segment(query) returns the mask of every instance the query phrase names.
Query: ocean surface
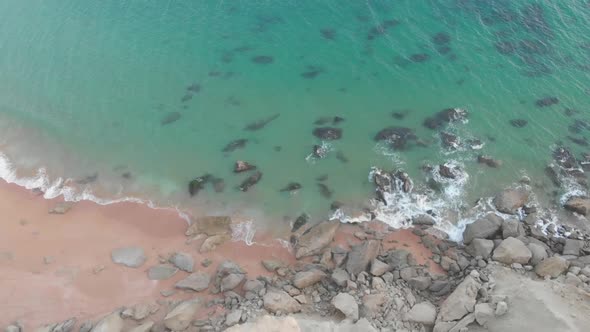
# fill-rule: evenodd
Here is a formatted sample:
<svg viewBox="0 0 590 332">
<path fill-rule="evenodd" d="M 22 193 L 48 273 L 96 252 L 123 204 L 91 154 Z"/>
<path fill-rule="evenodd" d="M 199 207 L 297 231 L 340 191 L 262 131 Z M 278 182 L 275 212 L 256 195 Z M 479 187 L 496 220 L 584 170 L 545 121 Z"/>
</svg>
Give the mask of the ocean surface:
<svg viewBox="0 0 590 332">
<path fill-rule="evenodd" d="M 317 221 L 332 215 L 331 206 L 334 200 L 359 211 L 375 195 L 370 179 L 371 167 L 405 171 L 413 178 L 416 195 L 391 198 L 389 222 L 397 227 L 419 211 L 451 209 L 458 215 L 482 196 L 487 196 L 528 176 L 538 196 L 554 202 L 568 192 L 585 193 L 579 182 L 555 185 L 545 172 L 557 147 L 565 147 L 577 157 L 589 150 L 590 110 L 590 3 L 586 0 L 456 0 L 338 1 L 102 0 L 3 0 L 0 6 L 0 176 L 29 188 L 42 187 L 47 198 L 62 195 L 71 200 L 92 199 L 101 203 L 138 199 L 196 214 L 236 213 L 284 225 L 304 212 Z M 245 192 L 237 189 L 254 172 L 233 173 L 237 159 L 256 165 L 263 177 Z M 435 121 L 435 130 L 424 125 L 425 120 L 450 107 L 465 110 L 469 116 L 454 122 Z M 405 139 L 374 140 L 380 129 L 402 126 Z M 209 180 L 197 194 L 189 195 L 189 181 L 207 175 Z M 441 178 L 436 171 L 445 162 L 456 168 L 456 179 Z M 477 162 L 480 153 L 502 161 L 501 167 L 493 168 Z M 460 140 L 455 148 L 441 144 L 441 132 L 452 133 Z M 332 140 L 315 136 L 315 128 L 334 127 Z M 294 192 L 279 191 L 292 182 L 302 187 Z M 426 164 L 434 165 L 435 171 L 424 170 Z"/>
</svg>

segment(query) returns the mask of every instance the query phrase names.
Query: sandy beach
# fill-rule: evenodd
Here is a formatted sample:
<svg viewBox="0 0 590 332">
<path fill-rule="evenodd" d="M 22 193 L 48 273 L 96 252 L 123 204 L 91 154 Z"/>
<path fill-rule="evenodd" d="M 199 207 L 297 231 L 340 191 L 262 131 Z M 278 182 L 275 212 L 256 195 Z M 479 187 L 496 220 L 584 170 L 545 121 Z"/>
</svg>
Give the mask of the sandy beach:
<svg viewBox="0 0 590 332">
<path fill-rule="evenodd" d="M 0 290 L 0 326 L 19 320 L 27 327 L 33 327 L 74 317 L 81 321 L 98 317 L 118 307 L 154 301 L 164 298 L 159 291 L 174 289 L 175 282 L 185 277 L 185 273 L 178 273 L 168 280 L 156 281 L 147 279 L 146 270 L 159 263 L 159 258 L 174 252 L 186 252 L 193 256 L 197 270 L 213 274 L 220 261 L 231 260 L 238 263 L 251 276 L 269 275 L 260 262 L 264 259 L 278 259 L 288 264 L 295 262 L 294 255 L 268 232 L 258 231 L 255 236 L 253 246 L 241 241 L 228 241 L 209 254 L 200 254 L 198 250 L 200 243 L 188 242 L 185 233 L 188 224 L 173 210 L 153 209 L 137 203 L 121 203 L 103 206 L 87 201 L 75 203 L 66 214 L 49 214 L 49 210 L 59 204 L 60 200 L 47 200 L 38 194 L 3 181 L 0 185 L 0 210 L 2 214 L 2 231 L 0 235 L 0 282 L 3 286 Z M 383 248 L 402 247 L 413 252 L 420 264 L 426 262 L 431 253 L 418 243 L 419 237 L 406 230 L 387 234 Z M 128 268 L 112 263 L 110 254 L 113 249 L 127 246 L 143 247 L 149 260 L 139 269 Z M 359 227 L 343 225 L 337 234 L 335 242 L 344 248 L 362 242 L 352 235 Z M 194 297 L 194 293 L 176 292 L 170 299 L 184 299 Z M 206 268 L 199 263 L 209 258 L 213 263 Z M 432 264 L 432 270 L 436 271 L 436 264 Z"/>
</svg>

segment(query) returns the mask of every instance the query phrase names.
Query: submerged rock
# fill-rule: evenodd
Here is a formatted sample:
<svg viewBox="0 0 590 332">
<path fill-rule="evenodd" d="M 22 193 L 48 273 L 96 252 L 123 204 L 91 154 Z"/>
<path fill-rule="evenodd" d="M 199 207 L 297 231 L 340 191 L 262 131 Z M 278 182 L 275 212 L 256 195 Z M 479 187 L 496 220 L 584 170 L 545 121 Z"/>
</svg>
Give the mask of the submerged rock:
<svg viewBox="0 0 590 332">
<path fill-rule="evenodd" d="M 455 150 L 459 148 L 460 146 L 460 142 L 459 138 L 455 135 L 447 132 L 441 132 L 440 134 L 442 146 L 446 148 L 451 150 Z"/>
<path fill-rule="evenodd" d="M 535 105 L 538 107 L 542 108 L 544 107 L 548 107 L 559 103 L 559 99 L 556 97 L 544 97 L 546 98 L 542 98 L 535 101 Z"/>
<path fill-rule="evenodd" d="M 243 149 L 246 145 L 248 143 L 248 139 L 237 139 L 227 144 L 222 150 L 222 152 L 232 152 L 238 149 Z"/>
<path fill-rule="evenodd" d="M 405 149 L 410 140 L 416 142 L 418 138 L 412 129 L 404 127 L 388 127 L 381 130 L 375 135 L 374 140 L 377 141 L 386 141 L 391 143 L 391 147 L 397 150 L 401 150 Z"/>
<path fill-rule="evenodd" d="M 323 183 L 317 183 L 320 193 L 323 197 L 328 199 L 332 197 L 332 192 L 328 186 Z"/>
<path fill-rule="evenodd" d="M 451 179 L 456 179 L 457 176 L 456 175 L 454 171 L 454 167 L 450 166 L 447 164 L 440 164 L 438 170 L 440 175 L 443 177 Z"/>
<path fill-rule="evenodd" d="M 447 108 L 437 113 L 433 116 L 426 118 L 423 123 L 426 128 L 433 129 L 437 129 L 443 127 L 447 123 L 459 121 L 465 121 L 468 116 L 468 111 L 458 108 Z"/>
<path fill-rule="evenodd" d="M 307 214 L 303 213 L 298 217 L 297 218 L 293 224 L 291 231 L 291 232 L 295 232 L 303 226 L 309 221 L 309 217 Z"/>
<path fill-rule="evenodd" d="M 432 42 L 435 44 L 439 45 L 448 44 L 451 40 L 451 38 L 449 34 L 444 32 L 439 32 L 432 37 Z"/>
<path fill-rule="evenodd" d="M 314 157 L 321 159 L 325 157 L 326 157 L 327 153 L 328 153 L 328 149 L 322 145 L 314 145 L 313 147 L 313 151 L 312 153 Z"/>
<path fill-rule="evenodd" d="M 204 175 L 196 178 L 190 181 L 188 186 L 188 190 L 191 197 L 196 195 L 203 189 L 204 189 L 205 185 L 213 179 L 211 178 L 213 178 L 211 174 L 206 174 Z"/>
<path fill-rule="evenodd" d="M 272 56 L 262 55 L 258 55 L 260 56 L 255 56 L 251 58 L 251 61 L 256 64 L 270 64 L 274 62 L 274 58 Z"/>
<path fill-rule="evenodd" d="M 477 158 L 478 163 L 487 165 L 488 166 L 492 168 L 497 168 L 501 166 L 502 165 L 502 161 L 494 159 L 490 156 L 484 155 L 479 155 Z"/>
<path fill-rule="evenodd" d="M 249 171 L 257 168 L 256 166 L 244 161 L 239 160 L 237 161 L 236 162 L 234 168 L 234 173 L 239 173 Z"/>
<path fill-rule="evenodd" d="M 251 175 L 245 180 L 242 183 L 239 187 L 239 191 L 240 190 L 244 192 L 248 191 L 249 189 L 260 181 L 262 177 L 262 172 L 258 171 Z"/>
<path fill-rule="evenodd" d="M 518 128 L 522 128 L 526 126 L 528 123 L 528 121 L 523 119 L 512 119 L 514 120 L 510 120 L 510 124 L 514 127 Z"/>
<path fill-rule="evenodd" d="M 295 182 L 291 182 L 288 184 L 279 191 L 282 192 L 289 192 L 298 190 L 302 188 L 302 185 L 299 183 Z"/>
<path fill-rule="evenodd" d="M 182 114 L 179 112 L 170 112 L 163 117 L 160 122 L 161 125 L 167 125 L 177 121 L 181 118 Z"/>
<path fill-rule="evenodd" d="M 430 55 L 429 55 L 425 53 L 419 53 L 417 54 L 413 54 L 409 57 L 410 61 L 418 63 L 420 63 L 428 61 L 430 59 Z"/>
<path fill-rule="evenodd" d="M 341 139 L 342 135 L 342 129 L 338 128 L 328 127 L 318 127 L 320 128 L 315 128 L 313 131 L 313 135 L 323 140 L 337 140 Z"/>
<path fill-rule="evenodd" d="M 281 115 L 277 113 L 268 117 L 254 122 L 247 125 L 244 129 L 244 130 L 249 131 L 256 131 L 262 129 L 267 125 L 279 117 Z"/>
</svg>

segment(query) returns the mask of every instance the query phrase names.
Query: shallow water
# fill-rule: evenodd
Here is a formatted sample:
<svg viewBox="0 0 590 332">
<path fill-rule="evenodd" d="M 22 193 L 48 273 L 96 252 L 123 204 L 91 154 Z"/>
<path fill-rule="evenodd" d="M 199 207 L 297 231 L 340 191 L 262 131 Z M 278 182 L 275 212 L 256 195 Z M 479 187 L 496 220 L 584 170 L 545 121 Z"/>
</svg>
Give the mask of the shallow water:
<svg viewBox="0 0 590 332">
<path fill-rule="evenodd" d="M 134 196 L 191 211 L 204 205 L 221 213 L 238 211 L 255 216 L 263 214 L 273 219 L 292 218 L 305 211 L 317 220 L 328 215 L 331 201 L 365 202 L 373 190 L 368 178 L 371 166 L 407 170 L 418 186 L 426 178 L 420 166 L 453 160 L 469 174 L 462 183 L 448 183 L 439 198 L 451 206 L 471 205 L 476 197 L 490 194 L 528 174 L 540 192 L 565 191 L 569 188 L 554 188 L 543 171 L 559 141 L 577 154 L 589 149 L 572 142 L 568 135 L 583 145 L 590 126 L 583 123 L 568 129 L 576 120 L 588 121 L 590 102 L 590 10 L 587 0 L 555 1 L 450 0 L 436 1 L 368 1 L 351 4 L 338 1 L 125 1 L 27 1 L 5 0 L 0 5 L 0 149 L 16 171 L 3 170 L 2 177 L 35 177 L 42 166 L 54 194 L 66 192 L 72 198 L 97 196 L 106 200 Z M 424 119 L 449 106 L 469 110 L 469 120 L 443 127 L 464 139 L 477 138 L 485 144 L 481 150 L 461 149 L 456 152 L 441 148 L 439 131 L 423 127 Z M 319 118 L 341 116 L 342 139 L 324 142 L 329 151 L 324 159 L 310 157 L 313 146 L 323 142 L 312 134 Z M 376 133 L 387 126 L 410 127 L 427 146 L 412 143 L 401 151 L 372 140 Z M 233 162 L 241 159 L 256 165 L 263 174 L 261 181 L 245 193 L 235 189 L 249 174 L 233 174 Z M 224 180 L 225 190 L 218 194 L 211 185 L 194 197 L 188 197 L 188 181 L 208 173 Z M 497 170 L 476 163 L 477 156 L 483 152 L 504 162 Z M 223 153 L 228 143 L 237 139 L 248 139 L 245 148 Z M 278 192 L 290 182 L 299 182 L 303 188 L 293 194 Z M 316 178 L 325 175 L 330 197 L 321 194 Z M 540 108 L 536 100 L 555 96 L 559 103 Z M 510 120 L 526 119 L 527 125 L 517 129 Z"/>
</svg>

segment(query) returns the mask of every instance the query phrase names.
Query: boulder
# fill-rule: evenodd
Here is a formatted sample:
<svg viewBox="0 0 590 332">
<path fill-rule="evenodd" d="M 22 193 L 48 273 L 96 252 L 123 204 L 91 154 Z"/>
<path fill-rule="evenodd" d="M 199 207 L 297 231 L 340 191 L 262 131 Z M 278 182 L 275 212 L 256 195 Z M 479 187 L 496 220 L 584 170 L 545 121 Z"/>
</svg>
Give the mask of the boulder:
<svg viewBox="0 0 590 332">
<path fill-rule="evenodd" d="M 296 251 L 296 257 L 297 259 L 321 253 L 322 249 L 331 243 L 335 235 L 340 223 L 336 221 L 325 221 L 309 229 L 298 239 Z"/>
<path fill-rule="evenodd" d="M 474 238 L 471 242 L 465 249 L 467 253 L 474 257 L 480 256 L 485 259 L 489 258 L 494 248 L 494 241 L 490 240 L 478 238 Z"/>
<path fill-rule="evenodd" d="M 352 275 L 356 275 L 361 272 L 366 271 L 369 265 L 378 255 L 380 250 L 381 244 L 380 240 L 368 240 L 360 244 L 352 247 L 352 251 L 348 255 L 348 259 L 346 263 L 346 269 L 348 273 Z"/>
<path fill-rule="evenodd" d="M 512 237 L 516 238 L 520 236 L 521 235 L 526 235 L 522 233 L 521 233 L 519 229 L 521 227 L 518 220 L 513 218 L 509 219 L 507 219 L 503 221 L 502 226 L 502 238 L 505 239 L 509 237 Z"/>
<path fill-rule="evenodd" d="M 349 276 L 345 269 L 337 268 L 332 272 L 331 278 L 334 283 L 339 286 L 342 287 L 346 286 L 348 279 L 349 281 Z"/>
<path fill-rule="evenodd" d="M 371 317 L 371 318 L 380 316 L 382 307 L 387 303 L 388 298 L 385 294 L 381 293 L 376 293 L 374 294 L 370 294 L 363 296 L 362 300 L 363 304 L 363 308 L 364 316 Z"/>
<path fill-rule="evenodd" d="M 245 279 L 245 275 L 241 273 L 232 273 L 222 278 L 220 284 L 220 290 L 223 292 L 234 289 L 235 288 Z"/>
<path fill-rule="evenodd" d="M 190 237 L 199 234 L 205 234 L 208 236 L 227 234 L 231 234 L 231 217 L 227 216 L 208 216 L 199 218 L 189 226 L 185 234 Z"/>
<path fill-rule="evenodd" d="M 59 323 L 51 324 L 43 326 L 35 330 L 35 332 L 68 332 L 72 331 L 73 328 L 77 321 L 77 319 L 75 318 L 71 318 L 67 320 Z M 15 327 L 17 332 L 21 330 L 19 327 Z M 9 331 L 8 327 L 5 331 Z"/>
<path fill-rule="evenodd" d="M 532 257 L 530 263 L 531 265 L 535 266 L 548 257 L 548 256 L 547 252 L 543 246 L 537 243 L 532 243 L 532 242 L 527 245 L 532 254 Z"/>
<path fill-rule="evenodd" d="M 124 310 L 120 315 L 124 318 L 131 318 L 137 321 L 140 321 L 155 313 L 159 310 L 159 306 L 155 303 L 141 303 L 143 304 L 138 304 Z"/>
<path fill-rule="evenodd" d="M 122 265 L 133 268 L 137 268 L 143 265 L 147 259 L 143 249 L 139 247 L 135 247 L 126 247 L 115 249 L 111 252 L 111 258 L 114 263 Z"/>
<path fill-rule="evenodd" d="M 332 299 L 332 305 L 339 311 L 348 319 L 354 321 L 358 320 L 359 316 L 359 308 L 357 303 L 354 297 L 347 293 L 340 293 Z"/>
<path fill-rule="evenodd" d="M 284 313 L 295 313 L 301 311 L 301 306 L 298 301 L 293 298 L 287 293 L 281 290 L 277 290 L 269 289 L 266 293 L 263 298 L 263 304 L 265 309 L 273 313 L 281 312 Z"/>
<path fill-rule="evenodd" d="M 524 265 L 528 263 L 532 256 L 531 252 L 523 242 L 515 238 L 509 237 L 501 242 L 499 246 L 494 250 L 492 258 L 493 260 L 509 265 L 514 263 L 518 263 Z"/>
<path fill-rule="evenodd" d="M 207 273 L 201 272 L 197 272 L 191 274 L 185 278 L 179 281 L 175 285 L 175 287 L 181 289 L 189 289 L 197 292 L 202 291 L 208 289 L 210 282 L 210 277 Z"/>
<path fill-rule="evenodd" d="M 523 188 L 510 188 L 502 191 L 495 196 L 493 200 L 493 203 L 497 210 L 500 212 L 508 214 L 516 214 L 518 210 L 524 206 L 528 200 L 529 196 L 529 192 Z"/>
<path fill-rule="evenodd" d="M 565 255 L 570 255 L 579 256 L 583 247 L 584 247 L 584 241 L 580 240 L 570 239 L 566 239 L 562 254 Z"/>
<path fill-rule="evenodd" d="M 565 272 L 568 267 L 568 262 L 563 258 L 558 256 L 554 256 L 541 261 L 535 268 L 535 273 L 541 277 L 552 276 L 550 277 L 555 278 Z"/>
<path fill-rule="evenodd" d="M 371 262 L 370 273 L 374 276 L 380 276 L 389 271 L 391 267 L 387 264 L 377 259 L 375 259 Z"/>
<path fill-rule="evenodd" d="M 268 272 L 274 272 L 278 269 L 284 267 L 285 267 L 285 265 L 282 261 L 278 260 L 264 260 L 263 259 L 262 264 Z"/>
<path fill-rule="evenodd" d="M 476 304 L 474 313 L 475 315 L 475 319 L 479 325 L 484 326 L 486 326 L 487 322 L 494 318 L 494 310 L 490 304 L 488 303 L 478 303 L 480 304 Z"/>
<path fill-rule="evenodd" d="M 91 331 L 94 332 L 118 332 L 122 331 L 124 322 L 120 315 L 121 314 L 117 311 L 108 315 L 100 320 L 94 327 Z"/>
<path fill-rule="evenodd" d="M 476 302 L 476 297 L 481 286 L 482 285 L 469 274 L 443 302 L 440 307 L 438 319 L 446 322 L 458 320 L 462 318 L 469 313 L 473 312 Z"/>
<path fill-rule="evenodd" d="M 189 273 L 192 273 L 194 269 L 194 262 L 193 257 L 189 254 L 188 253 L 176 252 L 170 257 L 169 262 L 171 263 L 179 269 Z"/>
<path fill-rule="evenodd" d="M 165 317 L 163 322 L 165 327 L 173 331 L 182 331 L 188 328 L 192 321 L 200 306 L 200 303 L 198 299 L 194 299 L 192 300 L 188 300 L 181 302 L 168 313 Z"/>
<path fill-rule="evenodd" d="M 230 327 L 239 323 L 241 319 L 243 311 L 239 309 L 237 309 L 230 312 L 226 315 L 225 321 L 225 325 L 228 327 Z"/>
<path fill-rule="evenodd" d="M 23 332 L 25 331 L 21 331 L 21 327 L 20 327 L 16 325 L 9 325 L 5 327 L 4 332 Z"/>
<path fill-rule="evenodd" d="M 140 325 L 130 329 L 128 332 L 147 332 L 151 331 L 152 327 L 154 326 L 154 322 L 150 321 L 148 321 Z"/>
<path fill-rule="evenodd" d="M 323 271 L 316 269 L 312 269 L 308 271 L 303 271 L 296 273 L 293 279 L 293 285 L 298 288 L 301 289 L 311 286 L 322 280 L 327 275 Z"/>
<path fill-rule="evenodd" d="M 411 310 L 406 314 L 406 320 L 412 322 L 429 326 L 433 326 L 435 322 L 437 314 L 435 306 L 431 303 L 427 301 L 424 301 L 413 306 Z"/>
<path fill-rule="evenodd" d="M 479 219 L 472 223 L 467 225 L 463 233 L 463 242 L 466 244 L 470 244 L 475 238 L 479 238 L 484 239 L 492 238 L 499 233 L 502 225 L 502 220 L 503 219 L 492 213 L 490 213 L 484 217 Z"/>
<path fill-rule="evenodd" d="M 175 266 L 167 264 L 162 264 L 152 267 L 148 270 L 148 278 L 151 280 L 165 280 L 170 278 L 179 270 Z"/>
<path fill-rule="evenodd" d="M 408 251 L 401 249 L 397 249 L 389 251 L 388 250 L 385 260 L 392 270 L 399 270 L 403 268 L 408 266 L 408 258 L 410 254 Z"/>
<path fill-rule="evenodd" d="M 497 317 L 502 316 L 507 313 L 508 309 L 508 305 L 506 302 L 502 301 L 501 301 L 497 303 L 495 311 L 495 314 Z"/>
<path fill-rule="evenodd" d="M 413 288 L 422 291 L 428 289 L 432 283 L 432 281 L 430 277 L 426 276 L 417 276 L 419 277 L 415 277 L 408 280 L 408 284 Z"/>
<path fill-rule="evenodd" d="M 586 216 L 589 211 L 590 213 L 590 198 L 574 196 L 575 197 L 571 197 L 564 203 L 564 208 L 570 211 Z"/>
</svg>

